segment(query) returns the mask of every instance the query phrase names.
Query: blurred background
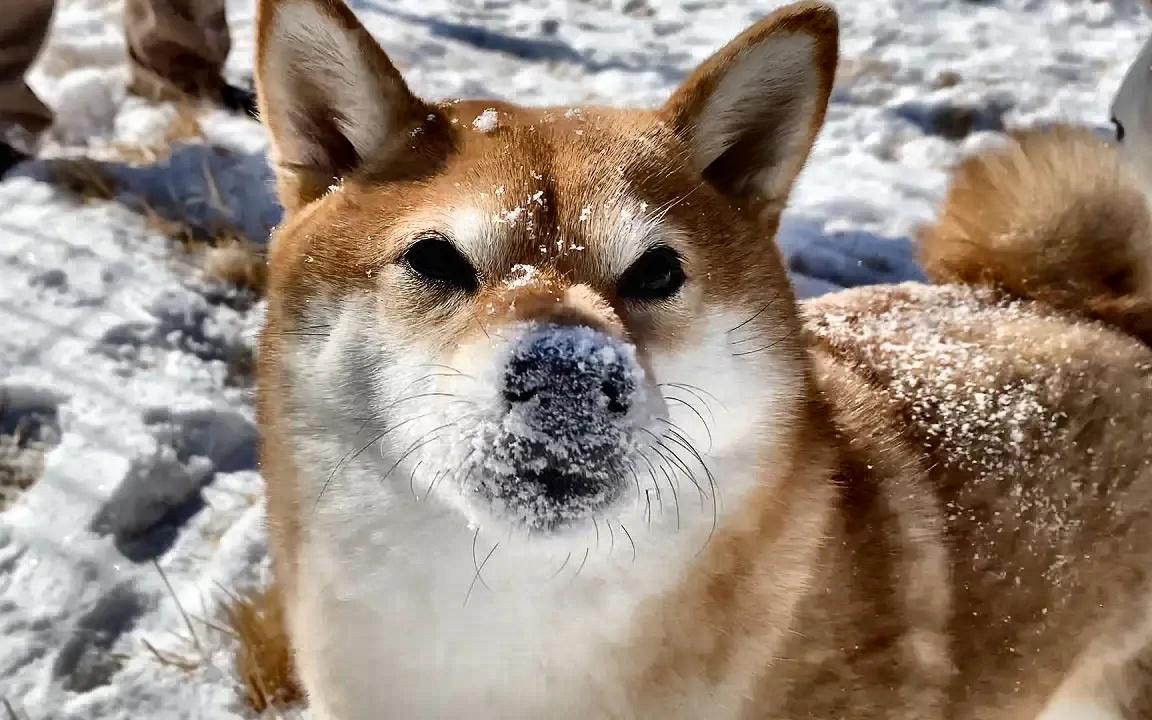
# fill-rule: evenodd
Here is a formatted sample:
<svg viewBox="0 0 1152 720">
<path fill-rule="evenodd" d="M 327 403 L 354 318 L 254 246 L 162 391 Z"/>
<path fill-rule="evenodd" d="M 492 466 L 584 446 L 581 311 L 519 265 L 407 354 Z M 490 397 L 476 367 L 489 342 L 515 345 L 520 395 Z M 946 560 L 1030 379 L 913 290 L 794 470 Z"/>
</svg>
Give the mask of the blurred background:
<svg viewBox="0 0 1152 720">
<path fill-rule="evenodd" d="M 266 698 L 235 665 L 236 603 L 268 580 L 252 395 L 255 340 L 261 317 L 263 243 L 280 216 L 264 157 L 266 134 L 242 106 L 251 81 L 254 1 L 227 0 L 226 19 L 232 47 L 221 72 L 230 96 L 164 98 L 135 94 L 120 0 L 58 0 L 43 47 L 26 75 L 28 86 L 55 116 L 37 138 L 19 137 L 29 155 L 0 180 L 0 718 L 44 719 L 296 717 L 306 712 L 291 703 L 265 710 Z M 1111 135 L 1109 107 L 1125 73 L 1152 28 L 1137 0 L 841 0 L 842 59 L 827 123 L 794 195 L 780 239 L 799 292 L 806 297 L 851 285 L 919 278 L 909 237 L 932 214 L 946 187 L 948 169 L 962 156 L 1001 139 L 1005 130 L 1059 121 L 1082 124 Z M 768 0 L 352 0 L 351 4 L 419 93 L 430 99 L 473 96 L 566 106 L 659 103 L 696 63 L 781 2 Z M 36 0 L 0 0 L 1 16 Z"/>
</svg>

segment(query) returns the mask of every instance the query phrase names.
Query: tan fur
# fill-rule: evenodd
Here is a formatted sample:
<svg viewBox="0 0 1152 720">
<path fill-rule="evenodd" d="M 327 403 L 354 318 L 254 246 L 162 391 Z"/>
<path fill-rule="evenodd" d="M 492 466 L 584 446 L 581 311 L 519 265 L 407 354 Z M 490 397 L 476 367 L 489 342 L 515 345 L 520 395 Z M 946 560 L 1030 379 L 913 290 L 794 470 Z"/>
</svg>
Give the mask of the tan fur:
<svg viewBox="0 0 1152 720">
<path fill-rule="evenodd" d="M 1015 134 L 1006 148 L 969 159 L 959 166 L 939 222 L 924 232 L 921 256 L 928 273 L 939 282 L 989 283 L 1019 297 L 1031 298 L 1119 325 L 1146 340 L 1152 340 L 1152 233 L 1145 195 L 1131 169 L 1123 163 L 1116 149 L 1102 144 L 1090 130 L 1061 126 Z"/>
<path fill-rule="evenodd" d="M 1064 701 L 1094 703 L 1122 718 L 1148 717 L 1150 680 L 1140 670 L 1152 647 L 1147 571 L 1152 520 L 1152 350 L 1148 347 L 1148 211 L 1111 151 L 1076 130 L 1021 135 L 1013 146 L 962 165 L 940 222 L 922 239 L 926 267 L 942 284 L 860 288 L 797 306 L 772 242 L 787 191 L 820 124 L 835 68 L 835 15 L 822 5 L 801 2 L 764 20 L 706 62 L 662 110 L 651 112 L 585 108 L 582 117 L 485 101 L 416 106 L 432 115 L 406 145 L 340 169 L 341 189 L 324 195 L 314 170 L 283 169 L 279 187 L 290 215 L 274 237 L 270 258 L 268 319 L 260 359 L 260 408 L 274 565 L 294 634 L 326 619 L 305 617 L 297 559 L 310 530 L 301 504 L 293 418 L 290 351 L 317 306 L 349 297 L 369 297 L 405 344 L 452 348 L 509 331 L 523 318 L 591 326 L 634 343 L 643 361 L 700 342 L 699 308 L 741 308 L 747 329 L 788 378 L 779 384 L 786 427 L 753 432 L 760 482 L 738 508 L 726 508 L 702 553 L 684 558 L 677 586 L 649 602 L 602 660 L 615 670 L 578 717 L 1028 720 Z M 797 127 L 780 128 L 781 115 L 708 168 L 692 164 L 713 139 L 695 137 L 718 78 L 765 38 L 794 31 L 813 38 L 817 109 Z M 485 193 L 485 213 L 506 210 L 493 191 L 524 198 L 536 191 L 525 170 L 542 177 L 546 202 L 530 209 L 534 227 L 498 224 L 479 261 L 476 298 L 436 303 L 410 288 L 395 268 L 408 236 Z M 666 214 L 690 279 L 680 300 L 642 311 L 615 297 L 610 253 L 540 251 L 557 243 L 609 249 L 620 207 L 587 222 L 581 209 L 604 206 L 616 186 Z M 784 158 L 766 183 L 749 182 L 763 152 L 782 131 L 804 138 L 803 153 Z M 473 132 L 469 123 L 490 107 L 500 121 L 493 133 Z M 348 669 L 313 667 L 305 654 L 305 686 Z M 507 283 L 518 263 L 540 268 L 532 282 Z M 274 8 L 284 2 L 264 0 L 259 25 L 263 45 Z M 345 24 L 355 22 L 336 0 L 315 1 Z M 276 117 L 276 90 L 261 89 L 266 116 Z M 279 149 L 294 138 L 289 128 L 273 125 Z M 330 699 L 323 718 L 341 717 Z"/>
</svg>

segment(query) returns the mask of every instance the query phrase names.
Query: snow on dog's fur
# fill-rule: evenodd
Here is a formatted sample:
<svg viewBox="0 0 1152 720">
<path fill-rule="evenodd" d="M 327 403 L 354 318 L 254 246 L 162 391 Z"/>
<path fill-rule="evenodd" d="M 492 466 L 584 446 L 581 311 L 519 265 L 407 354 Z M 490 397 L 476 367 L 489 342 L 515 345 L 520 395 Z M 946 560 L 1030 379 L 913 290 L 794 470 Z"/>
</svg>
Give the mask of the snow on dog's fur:
<svg viewBox="0 0 1152 720">
<path fill-rule="evenodd" d="M 289 214 L 270 247 L 269 306 L 260 362 L 260 404 L 273 550 L 300 673 L 316 718 L 519 717 L 1014 718 L 1037 714 L 1061 682 L 1068 702 L 1128 702 L 1139 696 L 1103 697 L 1100 656 L 1120 664 L 1139 657 L 1143 634 L 1122 646 L 1105 642 L 1108 623 L 1141 627 L 1149 452 L 1137 439 L 1150 428 L 1152 352 L 1131 335 L 1123 308 L 1108 316 L 1011 286 L 902 286 L 843 293 L 806 307 L 807 330 L 772 241 L 789 192 L 822 123 L 838 57 L 836 16 L 824 5 L 803 2 L 775 12 L 708 59 L 660 109 L 528 108 L 495 101 L 425 102 L 413 96 L 387 57 L 340 0 L 265 0 L 260 7 L 257 69 L 263 117 L 272 134 L 280 196 Z M 990 229 L 976 224 L 966 242 L 992 251 Z M 1045 252 L 1044 230 L 1029 246 Z"/>
</svg>

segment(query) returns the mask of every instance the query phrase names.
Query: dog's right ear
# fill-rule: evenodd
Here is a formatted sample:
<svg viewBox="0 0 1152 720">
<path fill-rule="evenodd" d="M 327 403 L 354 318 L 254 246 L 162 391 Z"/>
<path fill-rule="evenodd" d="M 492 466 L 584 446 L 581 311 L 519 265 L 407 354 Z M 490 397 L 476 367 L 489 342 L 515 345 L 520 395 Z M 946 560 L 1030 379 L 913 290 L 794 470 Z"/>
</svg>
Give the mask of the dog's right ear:
<svg viewBox="0 0 1152 720">
<path fill-rule="evenodd" d="M 410 133 L 432 111 L 412 94 L 385 53 L 342 0 L 259 0 L 256 52 L 256 79 L 261 118 L 270 131 L 279 197 L 289 214 L 323 194 L 334 183 L 368 164 L 378 169 L 411 145 Z"/>
</svg>

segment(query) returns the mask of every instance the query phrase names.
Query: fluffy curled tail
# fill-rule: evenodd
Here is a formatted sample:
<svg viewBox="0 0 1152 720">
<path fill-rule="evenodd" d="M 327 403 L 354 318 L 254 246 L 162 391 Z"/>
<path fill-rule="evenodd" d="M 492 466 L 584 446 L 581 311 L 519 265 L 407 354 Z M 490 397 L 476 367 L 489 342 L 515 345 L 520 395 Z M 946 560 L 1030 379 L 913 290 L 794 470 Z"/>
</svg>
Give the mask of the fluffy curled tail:
<svg viewBox="0 0 1152 720">
<path fill-rule="evenodd" d="M 1009 146 L 982 153 L 963 162 L 955 173 L 945 206 L 935 224 L 920 231 L 920 257 L 927 272 L 935 281 L 993 285 L 1014 296 L 1035 300 L 1113 325 L 1152 344 L 1152 219 L 1143 186 L 1115 149 L 1086 130 L 1066 126 L 1015 133 Z"/>
</svg>

